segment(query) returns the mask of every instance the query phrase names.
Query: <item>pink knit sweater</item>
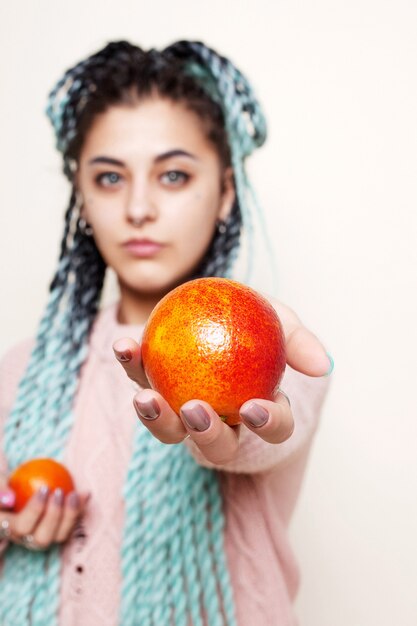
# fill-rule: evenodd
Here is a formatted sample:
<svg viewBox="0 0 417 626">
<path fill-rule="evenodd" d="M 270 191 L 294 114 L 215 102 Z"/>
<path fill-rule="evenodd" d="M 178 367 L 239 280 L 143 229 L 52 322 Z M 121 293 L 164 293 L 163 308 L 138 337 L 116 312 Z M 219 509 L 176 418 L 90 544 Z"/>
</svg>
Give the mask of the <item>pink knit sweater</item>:
<svg viewBox="0 0 417 626">
<path fill-rule="evenodd" d="M 135 428 L 143 428 L 136 416 L 132 403 L 133 385 L 113 356 L 112 342 L 127 335 L 139 339 L 142 329 L 137 326 L 120 325 L 117 321 L 117 305 L 112 305 L 99 313 L 92 332 L 89 357 L 82 370 L 81 380 L 75 403 L 75 421 L 65 453 L 65 462 L 73 475 L 79 491 L 89 490 L 92 494 L 87 513 L 63 551 L 60 615 L 59 626 L 116 626 L 118 622 L 119 602 L 121 585 L 120 554 L 124 509 L 122 490 L 132 449 Z M 292 605 L 299 583 L 299 573 L 287 537 L 287 528 L 299 491 L 311 443 L 329 379 L 306 377 L 288 367 L 281 386 L 290 397 L 296 425 L 294 433 L 287 442 L 277 445 L 267 443 L 242 426 L 238 458 L 223 466 L 214 466 L 205 460 L 190 438 L 184 442 L 197 463 L 220 470 L 226 522 L 224 541 L 234 594 L 238 626 L 295 626 L 296 620 Z M 0 364 L 0 437 L 4 421 L 11 408 L 19 379 L 24 371 L 33 341 L 27 341 L 11 349 Z M 0 454 L 0 472 L 7 472 L 5 458 Z"/>
</svg>

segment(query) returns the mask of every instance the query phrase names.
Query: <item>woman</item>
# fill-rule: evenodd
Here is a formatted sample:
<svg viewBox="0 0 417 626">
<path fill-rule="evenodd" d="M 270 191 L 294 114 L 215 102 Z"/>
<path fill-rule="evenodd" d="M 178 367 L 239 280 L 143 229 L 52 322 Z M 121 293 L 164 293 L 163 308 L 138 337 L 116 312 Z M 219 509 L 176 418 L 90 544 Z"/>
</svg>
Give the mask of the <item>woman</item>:
<svg viewBox="0 0 417 626">
<path fill-rule="evenodd" d="M 178 417 L 159 394 L 147 388 L 140 361 L 140 333 L 152 308 L 169 289 L 196 276 L 231 275 L 242 232 L 250 234 L 251 192 L 244 168 L 245 158 L 266 139 L 263 114 L 245 77 L 227 60 L 199 42 L 178 42 L 161 51 L 146 52 L 126 42 L 115 42 L 70 69 L 51 93 L 48 109 L 71 188 L 58 267 L 50 288 L 50 297 L 35 340 L 13 349 L 3 360 L 1 374 L 4 475 L 25 460 L 39 456 L 60 458 L 73 474 L 78 491 L 64 498 L 62 492 L 39 491 L 19 514 L 12 513 L 13 493 L 5 490 L 0 521 L 3 545 L 0 615 L 2 624 L 115 625 L 283 625 L 295 623 L 291 606 L 299 576 L 284 532 L 295 502 L 327 382 L 324 376 L 331 366 L 323 347 L 286 306 L 274 302 L 285 328 L 289 365 L 282 386 L 292 399 L 292 412 L 286 394 L 278 392 L 275 402 L 254 399 L 241 407 L 242 427 L 227 427 L 208 404 L 195 400 L 185 404 Z M 119 302 L 99 312 L 99 301 L 107 266 L 115 271 L 120 289 Z M 130 378 L 140 385 L 133 402 L 143 426 L 138 428 L 132 418 L 132 384 L 114 359 L 111 347 Z"/>
</svg>

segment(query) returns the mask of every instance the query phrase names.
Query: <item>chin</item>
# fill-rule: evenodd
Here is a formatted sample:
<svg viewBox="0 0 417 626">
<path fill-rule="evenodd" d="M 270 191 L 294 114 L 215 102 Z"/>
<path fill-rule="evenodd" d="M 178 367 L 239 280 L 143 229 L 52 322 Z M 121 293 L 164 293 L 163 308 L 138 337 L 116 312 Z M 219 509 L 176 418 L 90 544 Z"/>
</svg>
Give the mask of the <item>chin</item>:
<svg viewBox="0 0 417 626">
<path fill-rule="evenodd" d="M 139 260 L 135 260 L 131 263 L 126 263 L 125 259 L 118 259 L 118 270 L 120 271 L 115 270 L 120 282 L 131 290 L 139 293 L 153 295 L 166 293 L 175 287 L 195 277 L 201 266 L 206 250 L 199 250 L 199 254 L 190 254 L 190 251 L 186 252 L 166 255 L 148 259 Z"/>
<path fill-rule="evenodd" d="M 159 272 L 157 276 L 143 275 L 125 280 L 121 277 L 119 278 L 120 284 L 131 291 L 143 296 L 158 296 L 162 297 L 167 293 L 179 285 L 189 280 L 193 277 L 194 269 L 174 276 L 162 276 Z"/>
</svg>

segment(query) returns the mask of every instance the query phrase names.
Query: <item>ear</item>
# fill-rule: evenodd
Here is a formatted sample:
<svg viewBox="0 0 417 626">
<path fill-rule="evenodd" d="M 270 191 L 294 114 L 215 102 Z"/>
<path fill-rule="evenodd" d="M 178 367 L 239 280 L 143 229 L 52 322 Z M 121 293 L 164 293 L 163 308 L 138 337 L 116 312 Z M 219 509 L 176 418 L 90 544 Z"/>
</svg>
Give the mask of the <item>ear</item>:
<svg viewBox="0 0 417 626">
<path fill-rule="evenodd" d="M 222 192 L 218 215 L 218 220 L 225 221 L 229 215 L 232 209 L 235 199 L 236 194 L 235 189 L 233 171 L 232 167 L 228 167 L 224 172 L 223 176 L 222 187 Z"/>
<path fill-rule="evenodd" d="M 86 216 L 85 204 L 83 198 L 83 196 L 80 189 L 78 172 L 76 172 L 74 176 L 73 183 L 73 188 L 76 195 L 76 202 L 79 208 L 79 216 L 87 221 L 89 221 L 88 220 Z"/>
</svg>

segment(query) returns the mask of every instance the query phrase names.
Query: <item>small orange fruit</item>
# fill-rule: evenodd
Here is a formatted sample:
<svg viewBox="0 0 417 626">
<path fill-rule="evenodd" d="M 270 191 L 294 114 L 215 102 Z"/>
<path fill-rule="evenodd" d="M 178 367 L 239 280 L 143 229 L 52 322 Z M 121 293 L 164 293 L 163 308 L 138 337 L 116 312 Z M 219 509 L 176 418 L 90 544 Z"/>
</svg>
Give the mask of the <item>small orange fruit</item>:
<svg viewBox="0 0 417 626">
<path fill-rule="evenodd" d="M 9 477 L 8 482 L 9 487 L 14 491 L 16 498 L 14 509 L 15 512 L 19 512 L 33 495 L 43 486 L 47 486 L 52 491 L 57 488 L 61 488 L 65 495 L 74 490 L 74 482 L 68 470 L 60 463 L 52 459 L 46 458 L 38 458 L 26 462 L 17 467 Z"/>
<path fill-rule="evenodd" d="M 233 280 L 212 277 L 196 279 L 182 284 L 164 296 L 151 313 L 145 328 L 142 340 L 142 357 L 144 369 L 151 386 L 165 398 L 175 412 L 179 413 L 181 405 L 194 398 L 207 401 L 229 426 L 240 422 L 239 409 L 245 401 L 255 398 L 272 399 L 284 372 L 286 363 L 284 334 L 276 311 L 268 301 L 254 290 Z"/>
</svg>

